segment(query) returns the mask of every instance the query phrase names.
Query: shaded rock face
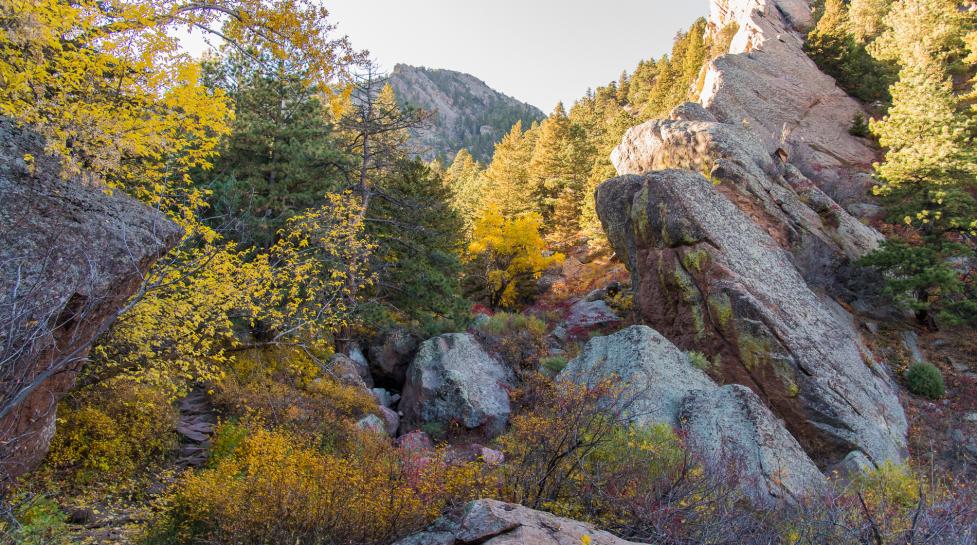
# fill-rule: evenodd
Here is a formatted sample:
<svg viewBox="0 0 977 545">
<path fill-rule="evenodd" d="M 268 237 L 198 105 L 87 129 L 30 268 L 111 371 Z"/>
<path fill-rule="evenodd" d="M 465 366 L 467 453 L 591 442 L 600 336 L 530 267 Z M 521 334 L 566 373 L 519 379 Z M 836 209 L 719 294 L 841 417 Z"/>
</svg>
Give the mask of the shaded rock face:
<svg viewBox="0 0 977 545">
<path fill-rule="evenodd" d="M 767 230 L 700 174 L 685 170 L 663 170 L 644 176 L 624 176 L 602 183 L 596 194 L 598 215 L 617 254 L 627 261 L 636 293 L 635 301 L 644 319 L 683 349 L 697 349 L 712 359 L 719 359 L 723 382 L 747 385 L 769 405 L 808 453 L 823 468 L 840 461 L 855 449 L 864 452 L 875 464 L 887 460 L 901 461 L 906 455 L 906 419 L 890 378 L 864 346 L 849 316 L 810 288 L 792 257 Z"/>
<path fill-rule="evenodd" d="M 378 382 L 391 388 L 398 389 L 404 384 L 407 370 L 418 349 L 419 339 L 404 328 L 397 328 L 377 336 L 370 344 L 368 349 L 369 361 L 369 370 Z"/>
<path fill-rule="evenodd" d="M 683 402 L 678 416 L 689 445 L 709 466 L 729 468 L 737 473 L 741 486 L 749 496 L 759 503 L 774 506 L 783 501 L 795 502 L 821 489 L 826 483 L 826 479 L 795 439 L 752 390 L 742 385 L 729 385 L 693 392 Z"/>
<path fill-rule="evenodd" d="M 408 371 L 399 408 L 403 415 L 402 425 L 404 430 L 416 429 L 426 423 L 448 424 L 456 422 L 471 430 L 479 430 L 489 435 L 497 435 L 504 430 L 510 411 L 508 391 L 515 381 L 512 371 L 485 352 L 472 335 L 465 333 L 454 333 L 432 338 L 422 344 Z"/>
<path fill-rule="evenodd" d="M 646 326 L 633 326 L 609 336 L 593 338 L 587 343 L 579 356 L 567 364 L 557 378 L 591 386 L 603 380 L 615 377 L 627 385 L 621 400 L 624 417 L 631 421 L 640 423 L 657 422 L 667 423 L 674 428 L 678 428 L 678 412 L 682 402 L 692 391 L 716 388 L 715 383 L 702 371 L 692 365 L 687 355 L 659 333 Z"/>
<path fill-rule="evenodd" d="M 88 186 L 77 180 L 62 179 L 60 159 L 45 155 L 40 137 L 4 119 L 0 121 L 0 363 L 0 399 L 3 415 L 0 419 L 0 478 L 14 477 L 34 467 L 44 456 L 54 432 L 57 401 L 71 388 L 94 339 L 110 325 L 119 310 L 137 290 L 145 273 L 159 257 L 179 241 L 180 229 L 158 213 L 117 191 L 109 196 L 101 188 Z M 33 167 L 24 162 L 24 154 L 34 155 Z"/>
<path fill-rule="evenodd" d="M 714 32 L 735 22 L 739 29 L 731 43 L 729 54 L 717 58 L 708 66 L 699 100 L 720 121 L 747 127 L 756 133 L 769 154 L 781 148 L 797 168 L 840 204 L 849 207 L 867 199 L 866 192 L 872 185 L 871 177 L 867 175 L 878 153 L 867 140 L 852 136 L 848 131 L 856 114 L 865 114 L 863 108 L 836 85 L 834 79 L 821 72 L 803 51 L 804 36 L 814 23 L 809 2 L 805 0 L 711 0 L 710 29 Z"/>
<path fill-rule="evenodd" d="M 749 388 L 738 386 L 720 387 L 701 370 L 694 366 L 687 355 L 657 332 L 646 326 L 633 326 L 610 336 L 591 339 L 579 357 L 570 362 L 558 378 L 590 385 L 602 380 L 620 381 L 624 387 L 619 403 L 622 416 L 631 423 L 644 424 L 664 423 L 683 431 L 692 450 L 718 475 L 728 474 L 758 506 L 772 506 L 795 501 L 818 492 L 825 483 L 825 478 L 787 429 Z"/>
<path fill-rule="evenodd" d="M 399 540 L 395 545 L 455 545 L 470 544 L 493 545 L 581 545 L 585 536 L 589 537 L 591 545 L 630 545 L 634 543 L 623 540 L 588 524 L 530 509 L 524 506 L 483 499 L 470 503 L 462 515 L 437 522 L 430 530 Z"/>
<path fill-rule="evenodd" d="M 620 174 L 640 174 L 667 169 L 683 169 L 701 173 L 709 178 L 723 194 L 778 244 L 789 252 L 793 263 L 810 286 L 865 309 L 885 309 L 880 302 L 879 279 L 853 265 L 856 260 L 877 248 L 883 238 L 878 232 L 862 223 L 835 202 L 797 169 L 777 156 L 769 153 L 756 133 L 738 126 L 709 120 L 711 114 L 700 106 L 689 103 L 677 107 L 669 120 L 654 120 L 629 129 L 611 157 Z"/>
</svg>

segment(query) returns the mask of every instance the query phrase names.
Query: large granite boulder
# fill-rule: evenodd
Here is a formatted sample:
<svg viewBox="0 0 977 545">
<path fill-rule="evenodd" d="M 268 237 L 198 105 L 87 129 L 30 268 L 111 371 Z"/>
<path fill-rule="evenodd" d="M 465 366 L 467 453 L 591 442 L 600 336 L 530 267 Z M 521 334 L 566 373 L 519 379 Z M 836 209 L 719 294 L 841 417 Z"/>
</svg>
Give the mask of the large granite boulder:
<svg viewBox="0 0 977 545">
<path fill-rule="evenodd" d="M 682 431 L 691 449 L 716 476 L 728 475 L 756 505 L 767 507 L 795 501 L 818 492 L 826 482 L 820 471 L 784 426 L 750 389 L 739 386 L 726 386 L 721 388 L 691 361 L 690 357 L 657 332 L 646 326 L 633 326 L 610 336 L 591 338 L 578 358 L 570 362 L 557 379 L 590 385 L 607 379 L 623 386 L 617 402 L 623 420 L 638 424 L 667 424 Z"/>
<path fill-rule="evenodd" d="M 795 439 L 752 390 L 742 385 L 728 385 L 723 387 L 692 392 L 683 402 L 679 418 L 689 446 L 709 467 L 722 468 L 734 472 L 740 486 L 756 504 L 774 507 L 785 502 L 794 503 L 822 489 L 826 483 L 826 479 Z"/>
<path fill-rule="evenodd" d="M 856 303 L 863 309 L 878 309 L 886 307 L 877 302 L 880 283 L 874 276 L 853 265 L 856 260 L 878 247 L 883 237 L 878 232 L 862 223 L 837 204 L 814 183 L 779 155 L 769 153 L 756 133 L 740 126 L 707 120 L 710 114 L 697 105 L 685 104 L 675 109 L 669 120 L 653 120 L 629 129 L 611 157 L 620 174 L 640 174 L 667 169 L 683 169 L 701 173 L 712 181 L 716 188 L 791 255 L 793 263 L 809 284 L 849 303 Z"/>
<path fill-rule="evenodd" d="M 709 19 L 711 31 L 716 32 L 734 23 L 738 29 L 730 45 L 729 54 L 718 57 L 707 68 L 699 100 L 721 122 L 745 126 L 756 133 L 769 154 L 781 150 L 798 169 L 843 206 L 850 207 L 868 199 L 866 192 L 873 182 L 868 174 L 879 152 L 868 140 L 849 135 L 853 117 L 866 114 L 861 105 L 838 87 L 834 79 L 820 71 L 803 51 L 804 37 L 813 24 L 810 2 L 806 0 L 712 0 Z"/>
<path fill-rule="evenodd" d="M 625 385 L 618 408 L 626 420 L 638 423 L 662 422 L 675 428 L 679 427 L 678 414 L 683 401 L 692 391 L 716 389 L 716 385 L 704 372 L 693 365 L 686 354 L 656 331 L 646 326 L 633 326 L 609 336 L 596 337 L 588 341 L 580 355 L 569 363 L 558 376 L 558 380 L 568 380 L 593 387 L 599 381 L 612 379 Z"/>
<path fill-rule="evenodd" d="M 395 545 L 581 545 L 588 536 L 590 545 L 633 545 L 633 543 L 616 537 L 606 532 L 595 529 L 592 525 L 534 510 L 520 505 L 484 499 L 471 502 L 460 515 L 439 521 L 430 529 L 398 541 Z"/>
<path fill-rule="evenodd" d="M 864 452 L 875 464 L 887 460 L 901 461 L 906 455 L 907 422 L 890 377 L 863 344 L 849 316 L 826 297 L 814 294 L 790 255 L 770 232 L 702 175 L 688 170 L 663 170 L 644 176 L 623 176 L 604 183 L 597 190 L 597 211 L 613 247 L 631 271 L 637 307 L 645 320 L 681 348 L 697 350 L 722 363 L 717 373 L 725 383 L 747 384 L 770 406 L 813 459 L 823 468 L 840 461 L 855 449 Z"/>
<path fill-rule="evenodd" d="M 138 290 L 146 270 L 181 238 L 179 228 L 159 213 L 116 191 L 112 193 L 79 180 L 63 178 L 60 158 L 45 154 L 42 138 L 6 119 L 0 119 L 0 364 L 0 480 L 14 477 L 34 467 L 44 456 L 54 432 L 57 402 L 73 385 L 94 339 L 107 329 L 125 303 Z M 25 161 L 26 154 L 34 156 L 32 162 Z"/>
<path fill-rule="evenodd" d="M 496 435 L 504 430 L 510 411 L 508 391 L 516 381 L 511 370 L 486 352 L 471 334 L 455 333 L 438 336 L 423 342 L 408 370 L 399 408 L 403 415 L 402 425 L 404 430 L 416 429 L 427 423 L 446 424 L 457 423 L 468 429 L 481 431 L 489 435 Z"/>
</svg>

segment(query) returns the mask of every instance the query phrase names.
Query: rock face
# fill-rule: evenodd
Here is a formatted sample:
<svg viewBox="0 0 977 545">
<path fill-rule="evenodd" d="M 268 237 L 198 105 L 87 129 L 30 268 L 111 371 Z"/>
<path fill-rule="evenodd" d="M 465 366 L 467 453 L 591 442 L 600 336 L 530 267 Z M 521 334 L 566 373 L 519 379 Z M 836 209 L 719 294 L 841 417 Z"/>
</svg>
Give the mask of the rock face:
<svg viewBox="0 0 977 545">
<path fill-rule="evenodd" d="M 701 370 L 694 366 L 687 355 L 657 332 L 646 326 L 633 326 L 613 335 L 591 339 L 579 357 L 569 363 L 558 378 L 584 384 L 610 379 L 621 382 L 625 388 L 618 402 L 624 418 L 638 424 L 664 423 L 683 431 L 692 450 L 714 471 L 734 475 L 741 489 L 759 506 L 775 506 L 785 501 L 792 502 L 818 491 L 825 483 L 825 478 L 791 434 L 752 391 L 742 386 L 726 386 L 721 388 Z"/>
<path fill-rule="evenodd" d="M 400 102 L 432 112 L 434 116 L 430 126 L 412 131 L 412 139 L 419 154 L 427 160 L 442 157 L 450 161 L 459 150 L 468 149 L 476 159 L 484 164 L 491 160 L 495 143 L 519 120 L 525 128 L 546 116 L 535 107 L 517 100 L 492 89 L 482 81 L 471 75 L 450 70 L 432 69 L 398 64 L 391 73 L 390 82 Z"/>
<path fill-rule="evenodd" d="M 709 23 L 713 32 L 736 23 L 738 30 L 731 43 L 729 53 L 716 59 L 708 66 L 699 100 L 721 122 L 745 126 L 755 132 L 769 154 L 781 149 L 795 166 L 840 204 L 849 206 L 865 200 L 865 192 L 873 183 L 867 174 L 878 153 L 866 140 L 848 134 L 854 116 L 865 113 L 862 107 L 837 86 L 834 80 L 820 71 L 803 51 L 803 37 L 814 23 L 809 2 L 805 0 L 712 0 Z"/>
<path fill-rule="evenodd" d="M 493 545 L 581 545 L 586 535 L 591 545 L 632 545 L 633 542 L 626 541 L 584 523 L 533 510 L 523 506 L 491 500 L 478 500 L 469 504 L 462 515 L 435 524 L 432 529 L 398 541 L 395 545 L 457 545 L 470 544 Z"/>
<path fill-rule="evenodd" d="M 399 389 L 404 383 L 407 370 L 418 349 L 419 340 L 407 330 L 402 328 L 397 328 L 377 336 L 368 348 L 369 360 L 369 370 L 378 382 Z"/>
<path fill-rule="evenodd" d="M 701 173 L 708 177 L 722 194 L 789 253 L 794 264 L 810 285 L 849 303 L 857 302 L 864 309 L 885 308 L 877 302 L 879 281 L 851 265 L 854 261 L 877 248 L 882 239 L 879 233 L 862 223 L 837 204 L 800 171 L 777 155 L 769 153 L 756 133 L 739 126 L 715 121 L 709 112 L 694 104 L 684 104 L 675 109 L 670 120 L 654 120 L 629 129 L 611 158 L 620 174 L 640 174 L 667 169 L 683 169 Z"/>
<path fill-rule="evenodd" d="M 855 449 L 864 452 L 874 463 L 905 458 L 907 422 L 890 379 L 863 344 L 848 315 L 825 297 L 814 294 L 791 256 L 757 218 L 733 200 L 700 174 L 686 170 L 663 170 L 643 176 L 624 176 L 607 181 L 597 189 L 597 210 L 613 248 L 628 263 L 636 293 L 636 302 L 645 320 L 682 348 L 694 349 L 721 361 L 722 382 L 748 385 L 775 411 L 811 457 L 823 467 L 839 462 Z"/>
<path fill-rule="evenodd" d="M 94 339 L 113 321 L 117 312 L 139 287 L 144 272 L 181 237 L 179 228 L 164 217 L 118 191 L 109 196 L 101 188 L 84 185 L 81 181 L 62 179 L 60 159 L 44 154 L 41 138 L 5 119 L 0 120 L 0 360 L 2 367 L 0 402 L 0 478 L 14 477 L 30 469 L 42 459 L 54 432 L 56 403 L 72 385 Z M 32 167 L 24 159 L 26 153 L 34 156 Z"/>
<path fill-rule="evenodd" d="M 731 468 L 737 472 L 741 487 L 758 503 L 775 506 L 784 501 L 798 501 L 824 486 L 826 480 L 795 439 L 752 390 L 742 385 L 728 385 L 723 387 L 693 392 L 683 401 L 679 417 L 689 445 L 709 466 Z"/>
<path fill-rule="evenodd" d="M 448 424 L 456 421 L 468 429 L 479 430 L 489 435 L 496 435 L 504 430 L 510 411 L 508 390 L 515 383 L 512 371 L 485 352 L 472 335 L 464 333 L 442 335 L 424 342 L 408 370 L 399 408 L 404 416 L 402 424 L 404 430 L 416 429 L 426 423 Z"/>
<path fill-rule="evenodd" d="M 579 356 L 567 364 L 558 378 L 592 386 L 602 380 L 615 377 L 628 385 L 621 400 L 624 417 L 635 422 L 662 422 L 678 428 L 678 412 L 683 400 L 693 391 L 713 389 L 717 386 L 705 373 L 693 366 L 686 354 L 657 332 L 646 326 L 632 326 L 607 337 L 595 337 L 588 342 Z"/>
</svg>

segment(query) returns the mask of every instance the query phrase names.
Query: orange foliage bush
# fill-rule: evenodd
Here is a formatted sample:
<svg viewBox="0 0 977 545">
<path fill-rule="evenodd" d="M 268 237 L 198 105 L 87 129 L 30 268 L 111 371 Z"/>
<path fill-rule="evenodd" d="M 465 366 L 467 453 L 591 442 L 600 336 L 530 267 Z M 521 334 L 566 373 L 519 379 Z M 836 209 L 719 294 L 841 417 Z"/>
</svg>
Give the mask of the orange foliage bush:
<svg viewBox="0 0 977 545">
<path fill-rule="evenodd" d="M 406 458 L 383 437 L 369 432 L 361 432 L 352 450 L 339 453 L 323 452 L 295 435 L 258 428 L 249 432 L 231 453 L 216 461 L 212 467 L 187 475 L 168 498 L 165 514 L 157 523 L 149 541 L 157 543 L 261 544 L 276 543 L 300 543 L 310 545 L 365 545 L 385 543 L 426 526 L 445 510 L 481 495 L 480 467 L 475 464 L 449 466 L 440 452 L 422 460 Z"/>
</svg>

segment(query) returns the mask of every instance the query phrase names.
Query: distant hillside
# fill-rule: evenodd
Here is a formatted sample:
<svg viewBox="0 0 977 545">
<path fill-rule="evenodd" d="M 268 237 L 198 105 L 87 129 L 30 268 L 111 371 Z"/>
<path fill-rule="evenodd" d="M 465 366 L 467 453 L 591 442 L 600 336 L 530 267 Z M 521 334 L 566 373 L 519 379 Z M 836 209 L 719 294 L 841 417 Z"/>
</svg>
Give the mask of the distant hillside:
<svg viewBox="0 0 977 545">
<path fill-rule="evenodd" d="M 434 118 L 430 127 L 413 132 L 413 136 L 421 156 L 429 160 L 439 156 L 450 161 L 459 150 L 467 148 L 476 159 L 484 163 L 491 159 L 495 143 L 519 120 L 526 126 L 545 117 L 544 113 L 537 108 L 496 91 L 474 76 L 464 73 L 440 69 L 431 69 L 398 64 L 392 72 L 390 81 L 400 102 L 433 112 Z"/>
</svg>

